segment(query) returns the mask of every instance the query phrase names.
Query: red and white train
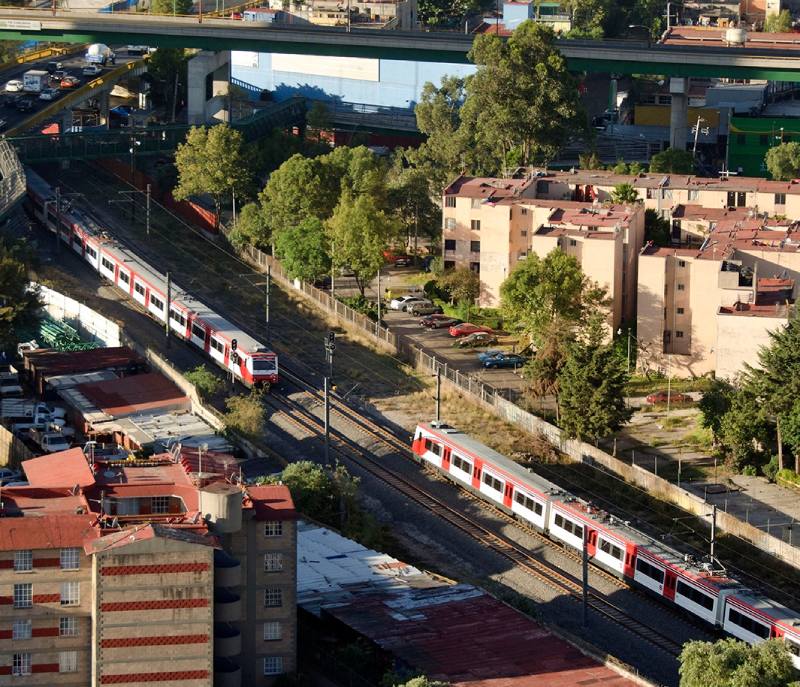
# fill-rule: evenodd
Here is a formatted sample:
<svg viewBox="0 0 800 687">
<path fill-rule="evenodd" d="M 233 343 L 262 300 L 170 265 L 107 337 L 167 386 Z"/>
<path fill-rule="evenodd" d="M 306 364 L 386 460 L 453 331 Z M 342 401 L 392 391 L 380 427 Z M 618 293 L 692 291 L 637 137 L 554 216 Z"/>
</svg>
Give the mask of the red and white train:
<svg viewBox="0 0 800 687">
<path fill-rule="evenodd" d="M 168 312 L 171 333 L 201 349 L 212 360 L 248 386 L 272 384 L 278 382 L 278 359 L 276 354 L 172 282 L 170 286 L 170 301 L 167 305 L 167 281 L 165 276 L 117 241 L 108 237 L 95 221 L 76 209 L 61 209 L 60 218 L 56 216 L 55 195 L 49 184 L 32 170 L 26 169 L 28 200 L 32 213 L 50 230 L 55 232 L 60 219 L 58 235 L 60 241 L 69 246 L 89 264 L 94 270 L 143 307 L 150 316 L 164 324 Z"/>
<path fill-rule="evenodd" d="M 432 466 L 455 482 L 563 544 L 581 551 L 585 541 L 588 555 L 595 564 L 626 580 L 646 589 L 666 601 L 746 642 L 755 643 L 771 638 L 782 638 L 791 652 L 794 665 L 800 669 L 800 614 L 755 592 L 735 580 L 715 574 L 710 564 L 701 563 L 632 528 L 629 524 L 574 497 L 552 483 L 447 424 L 431 422 L 418 424 L 411 448 L 420 461 Z"/>
</svg>

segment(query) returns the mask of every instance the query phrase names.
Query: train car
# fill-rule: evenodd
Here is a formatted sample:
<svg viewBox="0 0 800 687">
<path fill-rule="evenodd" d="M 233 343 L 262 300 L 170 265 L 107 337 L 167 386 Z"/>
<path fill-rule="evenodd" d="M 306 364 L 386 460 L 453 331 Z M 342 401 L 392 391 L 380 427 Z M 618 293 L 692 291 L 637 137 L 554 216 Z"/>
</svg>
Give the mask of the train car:
<svg viewBox="0 0 800 687">
<path fill-rule="evenodd" d="M 205 355 L 248 386 L 273 384 L 278 381 L 278 356 L 173 282 L 168 287 L 166 277 L 130 249 L 109 237 L 92 219 L 76 209 L 63 207 L 59 218 L 55 211 L 55 199 L 49 184 L 33 171 L 26 170 L 28 182 L 28 195 L 31 213 L 53 232 L 59 223 L 58 237 L 84 259 L 97 272 L 138 304 L 153 318 L 165 324 L 169 316 L 170 331 L 176 336 L 202 350 Z"/>
</svg>

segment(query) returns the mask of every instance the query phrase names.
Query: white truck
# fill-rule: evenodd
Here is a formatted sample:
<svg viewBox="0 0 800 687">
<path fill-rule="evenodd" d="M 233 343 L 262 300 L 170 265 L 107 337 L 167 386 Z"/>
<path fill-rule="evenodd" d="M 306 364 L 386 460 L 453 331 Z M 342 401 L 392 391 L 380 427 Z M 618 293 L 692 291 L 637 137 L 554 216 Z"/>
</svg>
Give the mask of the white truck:
<svg viewBox="0 0 800 687">
<path fill-rule="evenodd" d="M 104 66 L 110 61 L 113 63 L 115 55 L 111 49 L 105 44 L 96 43 L 90 45 L 87 50 L 85 55 L 85 59 L 88 64 L 98 64 Z"/>
<path fill-rule="evenodd" d="M 71 443 L 65 434 L 59 431 L 48 431 L 47 428 L 31 428 L 29 431 L 30 438 L 46 453 L 53 453 L 67 450 L 71 447 Z"/>
<path fill-rule="evenodd" d="M 54 418 L 62 419 L 66 417 L 66 411 L 64 408 L 53 406 L 43 402 L 35 402 L 17 399 L 3 399 L 0 403 L 0 418 L 6 419 L 19 420 L 31 419 L 37 416 L 43 417 L 48 415 Z"/>
<path fill-rule="evenodd" d="M 39 94 L 43 90 L 49 86 L 49 80 L 50 76 L 48 72 L 44 70 L 28 70 L 23 75 L 23 91 L 29 93 L 34 93 Z"/>
</svg>

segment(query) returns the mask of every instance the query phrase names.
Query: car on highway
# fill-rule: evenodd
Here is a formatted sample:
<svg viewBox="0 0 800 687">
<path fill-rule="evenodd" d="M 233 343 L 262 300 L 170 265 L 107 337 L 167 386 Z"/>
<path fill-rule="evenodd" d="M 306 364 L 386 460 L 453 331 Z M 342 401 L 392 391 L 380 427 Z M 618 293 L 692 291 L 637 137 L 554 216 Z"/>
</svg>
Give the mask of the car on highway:
<svg viewBox="0 0 800 687">
<path fill-rule="evenodd" d="M 33 101 L 26 98 L 19 97 L 15 102 L 15 106 L 18 111 L 23 113 L 32 111 L 34 109 L 34 105 Z"/>
<path fill-rule="evenodd" d="M 51 83 L 57 84 L 67 76 L 69 76 L 65 70 L 58 70 L 51 74 L 50 79 Z"/>
<path fill-rule="evenodd" d="M 649 394 L 646 398 L 646 402 L 651 405 L 666 404 L 668 401 L 672 404 L 684 404 L 693 402 L 692 397 L 686 394 L 675 392 L 668 392 L 666 389 Z"/>
<path fill-rule="evenodd" d="M 429 299 L 415 295 L 405 295 L 391 300 L 389 304 L 390 309 L 398 311 L 407 311 L 409 306 L 413 304 L 420 304 L 424 303 L 429 304 L 433 303 Z"/>
<path fill-rule="evenodd" d="M 79 85 L 80 81 L 79 79 L 73 76 L 65 76 L 60 83 L 60 87 L 64 89 L 68 89 L 73 88 Z"/>
<path fill-rule="evenodd" d="M 413 303 L 407 307 L 408 313 L 414 316 L 419 316 L 435 314 L 440 314 L 444 311 L 441 306 L 431 303 Z"/>
<path fill-rule="evenodd" d="M 442 314 L 434 314 L 423 317 L 420 321 L 420 325 L 432 329 L 448 328 L 461 322 L 459 319 Z"/>
<path fill-rule="evenodd" d="M 470 323 L 466 323 L 462 322 L 449 328 L 449 334 L 454 337 L 460 337 L 475 333 L 482 332 L 491 334 L 493 331 L 490 327 L 481 326 Z"/>
<path fill-rule="evenodd" d="M 479 356 L 479 360 L 483 366 L 488 369 L 493 368 L 511 368 L 516 369 L 525 365 L 527 358 L 517 354 L 501 352 L 497 352 L 495 355 L 487 357 L 483 359 Z"/>
<path fill-rule="evenodd" d="M 5 92 L 11 93 L 20 92 L 23 90 L 23 82 L 18 79 L 13 79 L 6 82 L 5 87 Z"/>
<path fill-rule="evenodd" d="M 491 345 L 497 343 L 497 338 L 492 334 L 485 332 L 477 332 L 458 339 L 452 345 L 459 348 L 472 348 Z"/>
<path fill-rule="evenodd" d="M 51 73 L 62 70 L 63 68 L 63 63 L 59 61 L 50 61 L 47 65 L 47 71 Z"/>
<path fill-rule="evenodd" d="M 55 88 L 46 88 L 40 93 L 39 98 L 40 100 L 49 101 L 55 100 L 59 95 L 59 89 Z"/>
<path fill-rule="evenodd" d="M 95 64 L 91 64 L 86 66 L 82 70 L 82 74 L 85 76 L 96 76 L 102 73 L 102 69 L 99 65 Z"/>
</svg>

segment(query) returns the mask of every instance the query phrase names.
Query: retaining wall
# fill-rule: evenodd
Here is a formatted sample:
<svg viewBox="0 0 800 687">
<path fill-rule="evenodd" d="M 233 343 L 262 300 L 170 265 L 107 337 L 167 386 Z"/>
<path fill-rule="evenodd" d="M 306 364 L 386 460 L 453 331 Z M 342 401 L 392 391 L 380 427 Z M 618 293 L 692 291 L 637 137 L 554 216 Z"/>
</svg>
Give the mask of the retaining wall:
<svg viewBox="0 0 800 687">
<path fill-rule="evenodd" d="M 45 309 L 52 318 L 58 320 L 63 320 L 75 328 L 86 338 L 100 343 L 105 347 L 117 347 L 121 345 L 120 326 L 79 302 L 45 286 L 38 285 L 39 290 Z"/>
</svg>

